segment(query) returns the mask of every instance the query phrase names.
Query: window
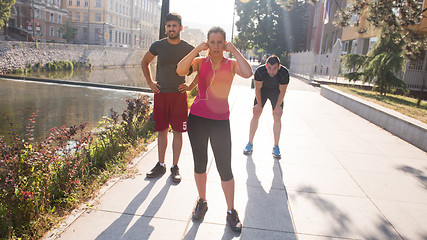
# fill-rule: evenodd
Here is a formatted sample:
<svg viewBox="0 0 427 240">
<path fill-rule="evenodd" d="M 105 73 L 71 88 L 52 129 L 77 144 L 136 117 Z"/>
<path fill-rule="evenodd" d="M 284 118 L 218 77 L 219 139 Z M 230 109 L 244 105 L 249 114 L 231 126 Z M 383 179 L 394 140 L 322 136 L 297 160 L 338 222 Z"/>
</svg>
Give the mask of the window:
<svg viewBox="0 0 427 240">
<path fill-rule="evenodd" d="M 36 8 L 35 9 L 35 18 L 41 18 L 41 13 L 40 9 Z"/>
<path fill-rule="evenodd" d="M 62 15 L 58 15 L 58 23 L 62 23 Z"/>
<path fill-rule="evenodd" d="M 69 0 L 68 3 L 69 6 L 72 6 L 72 0 Z"/>
<path fill-rule="evenodd" d="M 83 16 L 84 20 L 83 18 L 83 21 L 88 22 L 88 13 L 84 13 Z"/>
<path fill-rule="evenodd" d="M 101 20 L 101 14 L 97 13 L 95 16 L 95 21 L 100 22 Z"/>
<path fill-rule="evenodd" d="M 58 37 L 61 38 L 62 38 L 62 29 L 60 28 L 58 28 Z"/>
<path fill-rule="evenodd" d="M 86 7 L 90 6 L 89 5 L 89 4 L 88 0 L 85 0 L 84 5 Z"/>
<path fill-rule="evenodd" d="M 424 10 L 425 6 L 424 5 L 423 0 L 418 0 L 417 3 L 419 6 L 420 12 Z M 420 14 L 420 15 L 416 21 L 415 19 L 415 23 L 417 24 L 420 24 L 422 22 L 423 16 L 425 13 L 424 14 Z"/>
<path fill-rule="evenodd" d="M 313 28 L 317 28 L 318 23 L 319 19 L 317 18 L 319 18 L 319 14 L 320 8 L 319 3 L 317 6 L 316 4 L 315 11 L 313 19 Z"/>
<path fill-rule="evenodd" d="M 50 13 L 50 21 L 53 22 L 54 22 L 54 14 L 52 13 Z"/>
<path fill-rule="evenodd" d="M 76 6 L 80 6 L 80 0 L 76 0 Z"/>
<path fill-rule="evenodd" d="M 102 37 L 102 33 L 100 29 L 98 28 L 96 28 L 95 31 L 95 39 L 99 41 Z"/>
<path fill-rule="evenodd" d="M 80 21 L 80 13 L 78 12 L 77 11 L 75 15 L 76 21 Z"/>
<path fill-rule="evenodd" d="M 113 16 L 111 14 L 109 17 L 109 23 L 111 23 L 112 25 L 113 21 Z"/>
<path fill-rule="evenodd" d="M 109 9 L 112 10 L 113 10 L 113 4 L 114 6 L 113 1 L 114 0 L 110 0 L 109 5 Z"/>
<path fill-rule="evenodd" d="M 83 28 L 83 38 L 84 40 L 88 40 L 88 28 Z"/>
<path fill-rule="evenodd" d="M 51 26 L 50 29 L 50 36 L 53 37 L 54 35 L 54 27 Z"/>
<path fill-rule="evenodd" d="M 102 7 L 102 3 L 101 0 L 96 0 L 95 3 L 95 7 L 100 8 Z"/>
</svg>

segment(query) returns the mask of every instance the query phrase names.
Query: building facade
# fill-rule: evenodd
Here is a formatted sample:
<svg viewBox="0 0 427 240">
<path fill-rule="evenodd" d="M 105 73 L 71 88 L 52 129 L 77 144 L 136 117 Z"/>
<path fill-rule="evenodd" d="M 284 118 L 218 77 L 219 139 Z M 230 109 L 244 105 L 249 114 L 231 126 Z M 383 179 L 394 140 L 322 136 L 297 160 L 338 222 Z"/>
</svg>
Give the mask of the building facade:
<svg viewBox="0 0 427 240">
<path fill-rule="evenodd" d="M 353 53 L 354 54 L 367 54 L 370 49 L 374 46 L 378 39 L 380 33 L 380 29 L 376 29 L 369 25 L 363 14 L 362 16 L 353 16 L 350 20 L 350 24 L 352 24 L 359 20 L 359 26 L 357 27 L 351 26 L 343 28 L 342 40 L 343 42 L 343 54 Z M 427 23 L 426 12 L 422 15 L 424 16 L 420 15 L 420 20 L 412 28 L 419 30 L 419 34 L 426 35 L 427 33 Z M 427 0 L 415 0 L 420 5 L 421 9 L 425 9 L 427 6 Z M 355 0 L 348 0 L 346 7 L 350 7 Z"/>
<path fill-rule="evenodd" d="M 63 24 L 68 12 L 64 8 L 63 3 L 59 0 L 17 0 L 14 6 L 11 7 L 11 14 L 6 29 L 6 35 L 8 39 L 13 40 L 30 41 L 53 42 L 65 42 L 62 37 L 63 31 Z"/>
<path fill-rule="evenodd" d="M 74 30 L 75 34 L 72 43 L 127 47 L 149 47 L 151 43 L 158 39 L 158 35 L 160 20 L 160 13 L 161 7 L 158 0 L 66 0 L 68 14 L 67 21 Z"/>
<path fill-rule="evenodd" d="M 182 32 L 181 33 L 181 38 L 188 42 L 190 44 L 195 47 L 207 39 L 205 34 L 199 29 L 192 29 L 186 26 L 184 26 L 184 28 Z"/>
</svg>

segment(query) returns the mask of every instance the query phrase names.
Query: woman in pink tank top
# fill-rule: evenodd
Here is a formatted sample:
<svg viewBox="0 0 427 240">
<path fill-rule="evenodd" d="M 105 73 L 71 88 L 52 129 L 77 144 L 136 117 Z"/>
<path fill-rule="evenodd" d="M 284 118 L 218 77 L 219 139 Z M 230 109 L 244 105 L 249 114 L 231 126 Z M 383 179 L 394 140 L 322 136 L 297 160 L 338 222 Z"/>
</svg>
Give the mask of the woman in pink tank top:
<svg viewBox="0 0 427 240">
<path fill-rule="evenodd" d="M 191 107 L 190 113 L 187 123 L 187 130 L 192 148 L 194 163 L 195 179 L 199 195 L 198 201 L 193 213 L 193 219 L 198 220 L 202 219 L 207 211 L 206 188 L 207 177 L 206 170 L 208 159 L 207 152 L 209 140 L 214 154 L 217 168 L 221 178 L 221 182 L 227 204 L 227 221 L 234 231 L 241 231 L 242 224 L 234 207 L 234 180 L 231 167 L 231 137 L 230 130 L 228 96 L 235 73 L 245 78 L 252 76 L 252 71 L 251 67 L 247 61 L 232 43 L 226 41 L 225 31 L 219 27 L 212 27 L 208 33 L 208 41 L 204 42 L 199 45 L 178 63 L 177 68 L 177 75 L 184 76 L 189 73 L 190 67 L 198 73 L 195 79 L 190 85 L 184 84 L 179 87 L 180 91 L 188 91 L 198 85 L 198 94 Z M 235 59 L 228 59 L 223 56 L 225 50 L 235 55 Z M 206 57 L 197 57 L 199 53 L 204 50 L 209 50 L 209 55 Z"/>
</svg>

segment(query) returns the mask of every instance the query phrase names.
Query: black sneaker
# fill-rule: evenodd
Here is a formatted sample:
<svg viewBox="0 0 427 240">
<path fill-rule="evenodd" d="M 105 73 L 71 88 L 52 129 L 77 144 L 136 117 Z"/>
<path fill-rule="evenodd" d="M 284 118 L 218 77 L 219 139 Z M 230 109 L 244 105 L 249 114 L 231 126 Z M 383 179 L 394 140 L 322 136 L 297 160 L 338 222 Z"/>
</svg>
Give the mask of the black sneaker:
<svg viewBox="0 0 427 240">
<path fill-rule="evenodd" d="M 230 225 L 233 231 L 237 232 L 241 232 L 242 227 L 243 227 L 238 216 L 238 214 L 236 210 L 232 208 L 231 213 L 227 212 L 227 221 Z"/>
<path fill-rule="evenodd" d="M 159 162 L 158 162 L 152 170 L 146 174 L 147 179 L 148 178 L 152 178 L 156 177 L 160 175 L 163 175 L 166 171 L 166 166 L 161 166 Z"/>
<path fill-rule="evenodd" d="M 192 218 L 195 220 L 198 220 L 203 219 L 208 209 L 207 202 L 203 199 L 199 199 L 194 210 Z"/>
<path fill-rule="evenodd" d="M 181 181 L 181 176 L 179 172 L 179 168 L 176 164 L 175 166 L 171 167 L 171 177 L 173 182 L 177 182 L 177 183 Z"/>
</svg>

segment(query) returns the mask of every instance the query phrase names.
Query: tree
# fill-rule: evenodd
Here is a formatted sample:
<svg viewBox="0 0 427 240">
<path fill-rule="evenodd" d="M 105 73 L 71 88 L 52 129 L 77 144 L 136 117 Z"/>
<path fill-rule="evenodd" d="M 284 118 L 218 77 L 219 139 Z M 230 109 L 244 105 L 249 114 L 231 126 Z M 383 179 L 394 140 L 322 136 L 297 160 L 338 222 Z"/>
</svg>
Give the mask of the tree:
<svg viewBox="0 0 427 240">
<path fill-rule="evenodd" d="M 366 55 L 350 54 L 343 56 L 343 65 L 348 69 L 352 70 L 351 72 L 343 74 L 347 79 L 355 81 L 362 80 L 364 84 L 366 82 L 374 82 L 374 89 L 379 91 L 381 95 L 386 95 L 386 93 L 395 91 L 397 89 L 401 89 L 406 93 L 408 90 L 404 82 L 395 75 L 399 74 L 404 68 L 405 64 L 405 60 L 402 53 L 404 42 L 397 33 L 389 34 L 384 34 L 387 30 L 383 28 L 382 33 L 378 42 L 375 47 Z"/>
<path fill-rule="evenodd" d="M 74 29 L 70 26 L 69 22 L 66 22 L 63 26 L 63 28 L 61 28 L 63 32 L 62 38 L 65 39 L 66 39 L 67 43 L 73 40 L 75 35 L 75 29 Z"/>
<path fill-rule="evenodd" d="M 15 4 L 15 0 L 0 0 L 0 28 L 4 26 L 8 20 L 10 16 L 10 11 L 11 7 Z"/>
<path fill-rule="evenodd" d="M 279 56 L 286 52 L 293 51 L 298 51 L 301 47 L 298 43 L 305 42 L 306 36 L 305 26 L 301 12 L 305 6 L 303 3 L 297 4 L 293 11 L 287 13 L 276 0 L 252 0 L 244 3 L 238 0 L 236 8 L 239 19 L 236 23 L 238 34 L 234 41 L 238 48 L 247 50 L 255 47 L 269 53 L 275 54 Z"/>
<path fill-rule="evenodd" d="M 415 59 L 424 55 L 427 48 L 427 38 L 415 24 L 427 17 L 427 9 L 422 9 L 422 2 L 418 0 L 383 0 L 379 1 L 365 0 L 354 0 L 348 8 L 338 10 L 337 18 L 334 22 L 335 25 L 343 27 L 349 26 L 352 16 L 363 16 L 370 25 L 366 27 L 381 28 L 380 40 L 367 56 L 353 55 L 344 56 L 344 64 L 355 71 L 344 75 L 352 80 L 361 78 L 362 80 L 371 82 L 375 79 L 375 86 L 383 96 L 389 91 L 399 88 L 405 91 L 407 90 L 406 85 L 399 79 L 395 76 L 398 72 L 403 70 L 404 56 L 410 59 Z M 368 29 L 360 27 L 358 19 L 353 25 L 360 28 L 357 30 L 362 33 Z M 297 0 L 282 0 L 293 6 Z M 319 0 L 309 0 L 312 2 L 319 2 Z"/>
<path fill-rule="evenodd" d="M 382 34 L 386 35 L 395 34 L 398 39 L 403 40 L 403 52 L 405 56 L 413 59 L 422 55 L 427 48 L 427 38 L 420 31 L 417 27 L 414 27 L 416 23 L 427 17 L 427 9 L 422 9 L 422 4 L 417 0 L 383 0 L 379 1 L 365 0 L 354 0 L 348 8 L 344 9 L 338 9 L 337 14 L 337 18 L 334 22 L 335 25 L 343 27 L 350 26 L 350 19 L 354 16 L 360 16 L 364 15 L 367 21 L 375 28 L 384 28 Z M 292 7 L 302 0 L 280 0 L 281 3 L 288 7 Z M 313 4 L 322 1 L 320 0 L 308 0 Z M 362 33 L 368 30 L 365 28 L 359 28 L 359 32 Z M 352 25 L 359 27 L 359 21 L 357 21 Z M 333 2 L 338 0 L 329 0 Z"/>
</svg>

